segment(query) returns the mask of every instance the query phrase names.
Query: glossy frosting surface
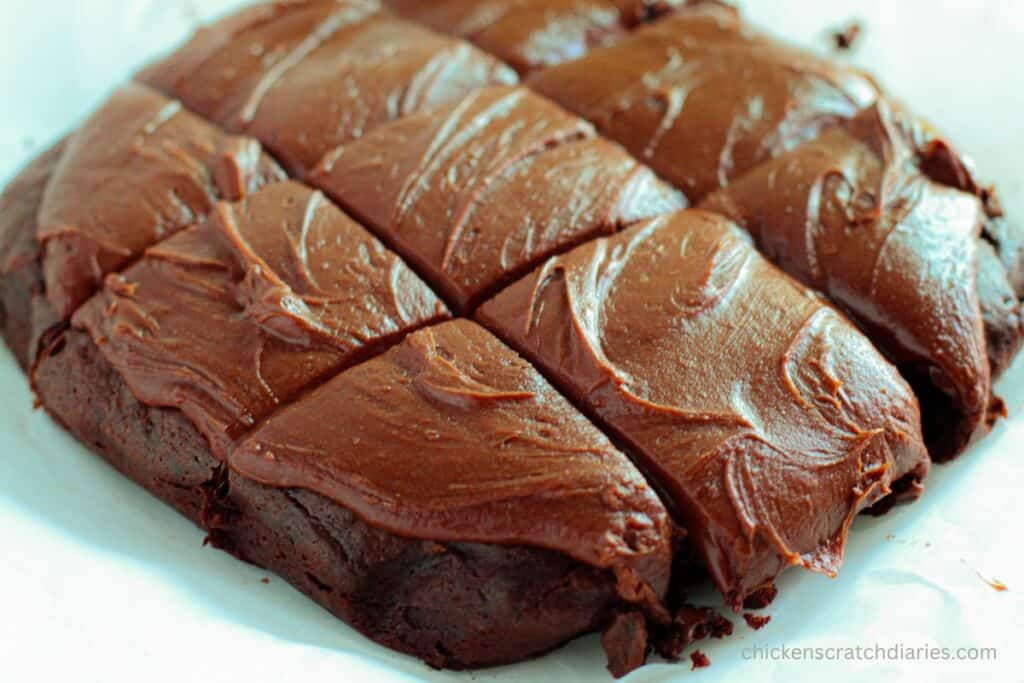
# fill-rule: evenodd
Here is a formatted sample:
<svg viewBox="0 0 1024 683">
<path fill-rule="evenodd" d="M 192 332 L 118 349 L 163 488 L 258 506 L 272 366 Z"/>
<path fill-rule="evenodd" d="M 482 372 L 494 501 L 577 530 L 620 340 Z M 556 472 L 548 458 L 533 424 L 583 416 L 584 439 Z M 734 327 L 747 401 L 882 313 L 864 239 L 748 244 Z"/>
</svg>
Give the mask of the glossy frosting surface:
<svg viewBox="0 0 1024 683">
<path fill-rule="evenodd" d="M 623 597 L 640 602 L 664 591 L 668 578 L 672 529 L 667 512 L 631 462 L 545 381 L 534 368 L 473 321 L 461 320 L 417 331 L 388 352 L 347 371 L 268 420 L 231 452 L 230 465 L 244 476 L 275 486 L 308 488 L 346 505 L 375 525 L 406 536 L 438 540 L 532 545 L 561 551 L 591 565 L 615 571 Z"/>
<path fill-rule="evenodd" d="M 853 515 L 885 498 L 913 498 L 929 468 L 926 439 L 936 455 L 956 454 L 992 420 L 991 376 L 1006 366 L 1024 338 L 1019 298 L 1024 292 L 1024 240 L 963 158 L 931 129 L 885 101 L 869 76 L 761 36 L 721 3 L 629 0 L 446 0 L 384 3 L 440 32 L 398 18 L 376 0 L 280 0 L 246 8 L 209 27 L 119 92 L 66 144 L 42 203 L 38 229 L 48 296 L 62 315 L 86 330 L 142 403 L 184 410 L 238 474 L 275 486 L 308 488 L 352 509 L 372 524 L 412 538 L 541 546 L 616 572 L 623 597 L 650 604 L 667 586 L 672 526 L 654 491 L 662 493 L 733 607 L 764 590 L 788 564 L 834 574 Z M 835 300 L 905 374 L 901 375 L 847 318 L 757 254 L 754 243 L 784 270 Z M 524 360 L 474 322 L 450 322 L 447 307 L 405 262 L 462 314 L 475 316 L 528 358 Z M 31 245 L 0 232 L 0 252 L 30 259 Z M 260 143 L 294 176 L 322 188 L 326 196 L 285 178 Z M 648 482 L 607 438 L 630 450 Z M 381 238 L 379 242 L 335 206 L 329 196 Z M 518 69 L 542 96 L 515 86 Z M 691 198 L 716 212 L 682 211 Z M 914 385 L 929 417 L 923 433 Z"/>
<path fill-rule="evenodd" d="M 684 2 L 678 0 L 387 0 L 386 4 L 405 16 L 424 23 L 436 30 L 465 38 L 514 67 L 521 73 L 578 58 L 594 47 L 612 43 L 639 22 L 649 20 Z"/>
<path fill-rule="evenodd" d="M 935 415 L 937 420 L 958 422 L 953 433 L 941 429 L 932 445 L 934 454 L 947 457 L 965 447 L 975 433 L 985 429 L 990 396 L 990 372 L 977 283 L 979 238 L 987 218 L 981 201 L 973 195 L 934 181 L 921 172 L 917 152 L 895 112 L 884 102 L 863 111 L 856 119 L 825 132 L 817 139 L 758 167 L 708 198 L 702 206 L 726 214 L 750 231 L 768 258 L 805 283 L 825 293 L 853 315 L 895 362 L 948 396 L 953 403 L 952 415 Z"/>
<path fill-rule="evenodd" d="M 204 51 L 209 54 L 201 60 L 196 55 L 203 47 L 186 46 L 160 64 L 142 73 L 139 78 L 175 95 L 189 106 L 231 130 L 244 132 L 260 139 L 293 176 L 303 177 L 329 149 L 357 138 L 378 125 L 445 102 L 490 83 L 514 83 L 517 77 L 511 69 L 465 42 L 444 36 L 379 12 L 375 2 L 299 2 L 277 9 L 273 16 L 245 21 L 246 12 L 227 18 L 221 31 L 232 38 Z"/>
<path fill-rule="evenodd" d="M 67 137 L 56 143 L 22 169 L 0 193 L 0 274 L 8 274 L 25 265 L 37 256 L 36 225 L 38 210 L 52 174 L 62 158 L 67 142 Z"/>
<path fill-rule="evenodd" d="M 119 89 L 71 138 L 45 192 L 39 212 L 37 236 L 44 246 L 44 273 L 48 297 L 62 317 L 67 317 L 97 288 L 105 274 L 121 268 L 149 246 L 202 218 L 219 199 L 236 200 L 283 175 L 255 140 L 225 135 L 213 126 L 185 111 L 177 101 L 170 100 L 146 87 L 132 84 Z"/>
<path fill-rule="evenodd" d="M 182 47 L 141 71 L 136 78 L 164 92 L 172 93 L 194 111 L 211 120 L 228 127 L 238 127 L 251 118 L 254 98 L 264 94 L 282 74 L 295 66 L 337 32 L 348 29 L 381 12 L 380 3 L 374 0 L 272 0 L 251 5 L 201 29 Z"/>
<path fill-rule="evenodd" d="M 593 237 L 613 232 L 627 224 L 684 207 L 685 200 L 619 147 L 596 137 L 592 127 L 559 107 L 521 88 L 496 87 L 479 90 L 452 104 L 384 126 L 327 156 L 310 179 L 414 262 L 455 307 L 466 310 L 549 255 Z"/>
<path fill-rule="evenodd" d="M 107 359 L 119 370 L 137 398 L 150 405 L 181 408 L 210 440 L 218 458 L 233 438 L 305 389 L 408 331 L 448 316 L 443 306 L 403 263 L 320 194 L 290 181 L 271 185 L 238 204 L 219 203 L 209 219 L 148 250 L 140 261 L 121 274 L 108 276 L 104 289 L 77 312 L 72 324 L 88 330 Z"/>
<path fill-rule="evenodd" d="M 715 3 L 703 3 L 638 29 L 612 47 L 594 50 L 581 59 L 534 73 L 527 84 L 594 123 L 602 133 L 626 146 L 638 158 L 695 200 L 764 160 L 817 135 L 823 127 L 852 115 L 877 97 L 876 87 L 868 77 L 845 66 L 788 46 L 755 32 L 731 9 Z"/>
<path fill-rule="evenodd" d="M 721 590 L 733 606 L 770 581 L 790 563 L 833 574 L 840 564 L 847 528 L 858 511 L 880 499 L 899 480 L 906 494 L 915 495 L 928 466 L 915 397 L 898 373 L 844 317 L 758 256 L 748 236 L 721 217 L 699 211 L 687 211 L 641 224 L 553 259 L 482 307 L 477 316 L 533 361 L 633 449 L 643 468 L 666 493 Z"/>
</svg>

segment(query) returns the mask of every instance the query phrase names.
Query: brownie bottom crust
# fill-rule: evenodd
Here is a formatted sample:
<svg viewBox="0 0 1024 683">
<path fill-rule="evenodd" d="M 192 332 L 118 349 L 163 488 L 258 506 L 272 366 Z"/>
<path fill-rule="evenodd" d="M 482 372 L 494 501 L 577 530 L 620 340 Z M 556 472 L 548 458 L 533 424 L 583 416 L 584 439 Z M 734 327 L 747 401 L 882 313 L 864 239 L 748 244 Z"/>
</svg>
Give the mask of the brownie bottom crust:
<svg viewBox="0 0 1024 683">
<path fill-rule="evenodd" d="M 611 622 L 620 603 L 612 574 L 583 564 L 560 553 L 535 548 L 467 543 L 441 543 L 403 538 L 370 526 L 349 510 L 310 491 L 269 487 L 235 475 L 211 455 L 206 441 L 183 414 L 174 409 L 151 408 L 139 403 L 87 335 L 75 329 L 63 332 L 42 352 L 34 377 L 35 388 L 46 409 L 65 428 L 121 472 L 207 531 L 210 543 L 246 561 L 276 573 L 373 641 L 420 658 L 433 667 L 459 669 L 493 666 L 538 656 L 581 634 L 604 627 Z"/>
</svg>

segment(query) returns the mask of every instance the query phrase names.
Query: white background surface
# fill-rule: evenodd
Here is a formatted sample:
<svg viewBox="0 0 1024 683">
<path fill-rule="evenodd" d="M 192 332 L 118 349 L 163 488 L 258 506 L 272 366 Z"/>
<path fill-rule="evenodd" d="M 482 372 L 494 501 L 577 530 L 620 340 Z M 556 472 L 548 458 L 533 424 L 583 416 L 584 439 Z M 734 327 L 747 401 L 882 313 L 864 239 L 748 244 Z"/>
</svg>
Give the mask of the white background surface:
<svg viewBox="0 0 1024 683">
<path fill-rule="evenodd" d="M 361 680 L 500 681 L 609 681 L 596 637 L 587 637 L 537 662 L 472 674 L 441 674 L 368 642 L 281 581 L 214 550 L 201 547 L 201 533 L 83 449 L 32 407 L 26 383 L 4 348 L 0 358 L 0 681 L 352 681 Z M 1024 361 L 997 387 L 1008 401 L 1013 418 L 956 464 L 937 468 L 923 500 L 878 520 L 860 519 L 855 526 L 841 577 L 835 580 L 793 571 L 784 576 L 769 626 L 755 634 L 739 620 L 736 638 L 700 644 L 715 664 L 692 674 L 688 664 L 647 666 L 629 681 L 801 680 L 816 674 L 836 683 L 906 676 L 915 681 L 1024 681 L 1024 534 Z M 1024 221 L 1024 5 L 1017 0 L 843 0 L 837 1 L 749 0 L 743 4 L 750 18 L 791 40 L 826 51 L 825 30 L 852 17 L 864 20 L 866 31 L 850 59 L 871 69 L 892 92 L 932 119 L 975 157 L 984 177 L 998 180 L 1006 206 Z M 143 62 L 182 40 L 198 17 L 210 17 L 237 3 L 158 0 L 0 0 L 0 181 L 11 177 L 20 165 L 75 124 Z M 751 662 L 744 657 L 752 646 L 870 646 L 998 647 L 996 662 Z M 1001 579 L 1010 590 L 997 593 L 981 577 Z"/>
</svg>

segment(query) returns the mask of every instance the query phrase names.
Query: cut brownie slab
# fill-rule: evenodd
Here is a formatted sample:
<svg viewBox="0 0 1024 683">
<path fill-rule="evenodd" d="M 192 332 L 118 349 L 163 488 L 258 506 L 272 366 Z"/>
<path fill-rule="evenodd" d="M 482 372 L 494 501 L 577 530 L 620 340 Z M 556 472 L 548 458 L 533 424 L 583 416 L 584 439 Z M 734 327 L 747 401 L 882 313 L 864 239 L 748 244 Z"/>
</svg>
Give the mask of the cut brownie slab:
<svg viewBox="0 0 1024 683">
<path fill-rule="evenodd" d="M 138 75 L 138 79 L 185 102 L 190 109 L 222 125 L 240 121 L 254 93 L 265 92 L 281 74 L 294 66 L 334 34 L 378 14 L 382 10 L 378 0 L 272 0 L 251 5 L 199 29 L 187 43 L 171 54 L 147 67 Z"/>
<path fill-rule="evenodd" d="M 403 15 L 421 22 L 437 30 L 467 39 L 486 51 L 495 55 L 522 73 L 580 57 L 593 47 L 612 43 L 638 24 L 655 18 L 679 5 L 685 4 L 685 0 L 386 0 L 386 4 Z"/>
<path fill-rule="evenodd" d="M 993 185 L 986 186 L 979 180 L 972 160 L 963 154 L 928 122 L 912 114 L 902 106 L 889 103 L 891 115 L 902 138 L 911 146 L 916 157 L 915 162 L 932 181 L 973 194 L 983 203 L 986 219 L 978 244 L 978 293 L 985 326 L 989 358 L 993 379 L 998 378 L 1010 365 L 1020 350 L 1024 336 L 1021 302 L 1024 298 L 1024 229 L 1019 221 L 1011 221 L 1006 215 Z"/>
<path fill-rule="evenodd" d="M 181 409 L 210 441 L 217 456 L 233 438 L 303 390 L 415 328 L 448 316 L 445 308 L 403 263 L 320 194 L 291 181 L 270 185 L 238 204 L 219 204 L 205 223 L 191 228 L 154 247 L 124 273 L 109 276 L 102 291 L 75 314 L 72 325 L 88 331 L 108 361 L 122 374 L 127 385 L 147 405 Z"/>
<path fill-rule="evenodd" d="M 230 130 L 251 134 L 261 140 L 293 176 L 303 176 L 328 150 L 357 138 L 382 123 L 455 99 L 486 84 L 514 83 L 517 77 L 511 69 L 465 42 L 437 34 L 419 26 L 378 13 L 357 2 L 305 2 L 286 5 L 273 21 L 241 22 L 231 41 L 208 48 L 209 38 L 204 33 L 163 62 L 142 73 L 140 78 L 180 98 L 185 104 Z M 231 17 L 225 20 L 233 28 L 240 19 Z"/>
<path fill-rule="evenodd" d="M 555 258 L 481 307 L 477 317 L 540 367 L 557 385 L 631 449 L 642 469 L 661 487 L 728 603 L 739 609 L 745 598 L 768 586 L 785 566 L 795 565 L 832 574 L 838 570 L 848 529 L 855 515 L 894 491 L 904 497 L 915 497 L 930 463 L 921 434 L 917 400 L 901 376 L 843 316 L 756 254 L 749 236 L 720 216 L 700 211 L 685 211 L 644 223 Z"/>
<path fill-rule="evenodd" d="M 616 145 L 595 137 L 593 127 L 548 101 L 521 88 L 494 87 L 479 90 L 452 104 L 384 126 L 326 156 L 310 178 L 403 255 L 459 310 L 468 310 L 552 254 L 637 221 L 685 207 L 685 199 Z"/>
<path fill-rule="evenodd" d="M 388 352 L 347 371 L 270 418 L 232 450 L 227 463 L 245 478 L 272 486 L 312 490 L 351 509 L 370 524 L 407 538 L 535 546 L 561 552 L 583 563 L 614 574 L 623 600 L 660 613 L 671 565 L 671 521 L 658 498 L 629 460 L 544 380 L 537 371 L 488 332 L 471 321 L 459 320 L 416 332 Z"/>
<path fill-rule="evenodd" d="M 683 190 L 691 199 L 697 199 L 762 161 L 817 135 L 824 126 L 851 116 L 877 98 L 877 88 L 869 77 L 848 67 L 790 47 L 752 30 L 733 9 L 714 3 L 701 3 L 639 29 L 613 46 L 592 51 L 584 58 L 534 73 L 527 84 L 597 125 L 598 130 L 624 145 L 659 174 Z"/>
<path fill-rule="evenodd" d="M 267 486 L 238 475 L 212 455 L 208 442 L 181 411 L 142 404 L 84 330 L 71 329 L 40 365 L 35 380 L 46 409 L 73 434 L 122 472 L 208 530 L 210 543 L 281 575 L 304 593 L 373 640 L 422 659 L 434 667 L 465 668 L 503 664 L 539 655 L 582 633 L 605 627 L 622 608 L 636 613 L 612 572 L 581 562 L 563 552 L 535 546 L 425 540 L 393 534 L 371 524 L 350 509 L 312 491 Z M 666 517 L 652 497 L 630 487 L 637 479 L 600 438 L 562 408 L 565 402 L 556 398 L 538 413 L 558 416 L 589 437 L 596 450 L 588 464 L 589 483 L 600 480 L 594 474 L 606 466 L 609 497 L 605 511 L 613 536 L 604 541 L 609 564 L 637 566 L 639 579 L 662 583 L 669 568 L 658 559 L 665 551 L 657 537 Z M 504 457 L 501 447 L 485 433 L 477 433 L 477 441 L 465 446 L 484 463 Z M 424 457 L 411 465 L 413 473 L 431 468 Z M 636 547 L 617 547 L 614 528 L 624 533 L 617 538 Z M 418 443 L 406 456 L 428 452 Z M 572 487 L 572 470 L 564 470 L 566 486 Z M 612 632 L 608 647 L 621 648 Z M 555 519 L 553 528 L 565 528 L 566 520 Z M 438 411 L 457 410 L 439 403 Z M 547 473 L 553 478 L 554 458 Z M 586 463 L 583 453 L 573 457 Z"/>
<path fill-rule="evenodd" d="M 43 271 L 47 295 L 60 318 L 66 318 L 96 290 L 104 275 L 124 266 L 150 245 L 197 221 L 220 199 L 238 200 L 267 182 L 284 177 L 279 168 L 262 153 L 260 145 L 253 139 L 227 136 L 214 127 L 182 109 L 181 105 L 146 87 L 133 84 L 120 89 L 71 137 L 47 187 L 39 211 L 37 236 L 43 247 Z"/>
<path fill-rule="evenodd" d="M 869 119 L 892 119 L 874 83 L 860 72 L 778 43 L 750 29 L 733 10 L 707 3 L 687 8 L 585 58 L 535 74 L 528 83 L 596 124 L 598 129 L 624 145 L 694 199 L 720 192 L 702 206 L 725 213 L 753 231 L 769 258 L 852 313 L 871 337 L 907 374 L 922 400 L 928 444 L 938 459 L 954 456 L 990 427 L 1002 405 L 991 396 L 991 374 L 1004 371 L 1024 340 L 1017 292 L 1012 291 L 1022 254 L 1019 240 L 975 182 L 967 164 L 935 133 L 901 113 L 899 122 L 873 123 Z M 832 129 L 860 129 L 858 148 L 871 162 L 859 161 L 835 144 L 845 134 Z"/>
<path fill-rule="evenodd" d="M 824 292 L 849 312 L 910 379 L 922 400 L 926 436 L 934 458 L 955 456 L 990 426 L 991 385 L 989 355 L 996 370 L 1004 368 L 1019 347 L 1022 335 L 1019 305 L 1007 275 L 991 246 L 980 238 L 988 218 L 980 198 L 924 175 L 922 167 L 936 177 L 955 177 L 949 155 L 932 153 L 925 161 L 901 112 L 882 100 L 847 123 L 828 130 L 817 139 L 761 165 L 706 199 L 702 206 L 725 214 L 750 231 L 766 256 L 806 284 Z M 977 278 L 979 259 L 984 268 Z"/>
</svg>

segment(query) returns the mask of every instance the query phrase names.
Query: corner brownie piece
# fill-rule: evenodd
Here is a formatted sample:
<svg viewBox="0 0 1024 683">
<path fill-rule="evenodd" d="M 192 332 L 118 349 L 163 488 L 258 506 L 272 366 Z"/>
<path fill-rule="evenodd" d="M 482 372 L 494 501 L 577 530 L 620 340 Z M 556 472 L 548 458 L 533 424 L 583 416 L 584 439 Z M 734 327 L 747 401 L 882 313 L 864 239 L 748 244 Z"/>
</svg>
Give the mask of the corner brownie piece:
<svg viewBox="0 0 1024 683">
<path fill-rule="evenodd" d="M 791 564 L 834 575 L 840 566 L 847 531 L 855 515 L 890 494 L 916 498 L 930 463 L 921 435 L 917 400 L 901 376 L 843 316 L 757 255 L 749 236 L 716 214 L 691 210 L 652 220 L 554 258 L 480 308 L 477 317 L 540 367 L 566 394 L 630 448 L 642 470 L 659 486 L 729 604 L 739 610 L 745 599 L 770 585 L 780 571 Z"/>
<path fill-rule="evenodd" d="M 227 136 L 211 125 L 182 109 L 181 105 L 144 86 L 132 84 L 119 89 L 70 139 L 47 187 L 39 211 L 37 236 L 43 247 L 43 271 L 47 295 L 59 318 L 65 319 L 94 292 L 105 274 L 123 267 L 147 247 L 201 218 L 219 199 L 238 200 L 268 182 L 284 177 L 279 168 L 265 156 L 256 140 Z"/>
<path fill-rule="evenodd" d="M 653 19 L 679 5 L 684 4 L 685 0 L 386 0 L 386 4 L 405 16 L 423 23 L 439 31 L 465 38 L 523 73 L 580 57 L 593 47 L 612 43 L 639 23 Z"/>
<path fill-rule="evenodd" d="M 166 60 L 142 73 L 140 78 L 180 98 L 185 104 L 229 129 L 259 138 L 293 176 L 302 177 L 333 147 L 351 141 L 383 123 L 453 100 L 485 84 L 513 84 L 517 77 L 511 69 L 462 41 L 437 34 L 414 24 L 378 12 L 363 2 L 303 2 L 286 4 L 272 21 L 241 21 L 230 42 L 211 48 L 202 34 Z M 233 26 L 240 21 L 231 16 L 223 21 Z"/>
<path fill-rule="evenodd" d="M 220 203 L 205 223 L 193 227 L 146 251 L 141 260 L 123 273 L 109 276 L 102 291 L 74 314 L 72 326 L 88 331 L 107 360 L 118 370 L 137 398 L 147 405 L 179 408 L 210 441 L 214 454 L 221 457 L 233 438 L 302 391 L 420 326 L 447 317 L 447 311 L 430 290 L 394 255 L 328 201 L 322 194 L 290 181 L 271 185 L 237 204 Z"/>
<path fill-rule="evenodd" d="M 1009 367 L 1024 343 L 1024 317 L 1022 313 L 1024 297 L 1024 228 L 1019 221 L 1011 221 L 1005 213 L 994 186 L 984 185 L 978 178 L 972 160 L 963 154 L 928 122 L 899 106 L 892 106 L 894 118 L 902 135 L 913 148 L 918 166 L 932 181 L 973 194 L 983 203 L 986 219 L 978 244 L 978 290 L 993 380 L 997 378 Z"/>
<path fill-rule="evenodd" d="M 641 160 L 695 201 L 765 159 L 814 137 L 827 125 L 852 116 L 877 98 L 877 86 L 866 74 L 786 45 L 753 30 L 734 9 L 708 1 L 686 9 L 637 30 L 613 46 L 592 51 L 586 57 L 531 74 L 527 85 L 594 123 L 599 131 L 625 146 Z"/>
<path fill-rule="evenodd" d="M 655 177 L 653 173 L 633 160 L 622 148 L 596 137 L 592 126 L 522 88 L 494 87 L 477 91 L 442 108 L 411 116 L 380 128 L 326 156 L 309 178 L 406 258 L 460 311 L 467 311 L 550 256 L 596 236 L 612 233 L 630 223 L 685 207 L 685 198 Z"/>
<path fill-rule="evenodd" d="M 943 460 L 961 452 L 990 426 L 991 389 L 990 364 L 1001 370 L 1017 350 L 1022 336 L 1019 305 L 1004 268 L 981 235 L 988 218 L 980 198 L 925 175 L 926 170 L 939 179 L 957 174 L 947 153 L 923 159 L 903 111 L 881 100 L 850 121 L 824 132 L 819 138 L 763 164 L 707 198 L 701 207 L 724 213 L 749 231 L 768 258 L 808 285 L 823 292 L 848 311 L 909 378 L 922 399 L 926 439 L 934 458 Z M 979 260 L 984 267 L 979 280 Z"/>
</svg>

